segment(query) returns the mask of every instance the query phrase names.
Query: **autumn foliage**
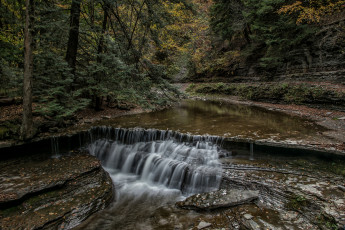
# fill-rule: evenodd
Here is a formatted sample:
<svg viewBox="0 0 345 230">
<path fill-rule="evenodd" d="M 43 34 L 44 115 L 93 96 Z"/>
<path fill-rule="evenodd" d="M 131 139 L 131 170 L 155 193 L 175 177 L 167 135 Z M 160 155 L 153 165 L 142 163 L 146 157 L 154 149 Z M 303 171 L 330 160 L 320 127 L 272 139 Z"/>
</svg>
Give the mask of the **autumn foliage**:
<svg viewBox="0 0 345 230">
<path fill-rule="evenodd" d="M 324 1 L 316 0 L 309 0 L 307 1 L 296 1 L 291 4 L 285 5 L 280 9 L 279 9 L 278 13 L 283 14 L 288 14 L 297 16 L 296 22 L 297 24 L 306 23 L 315 23 L 319 22 L 322 17 L 323 16 L 332 14 L 336 12 L 341 11 L 345 9 L 345 0 L 334 0 L 336 1 L 328 0 Z"/>
</svg>

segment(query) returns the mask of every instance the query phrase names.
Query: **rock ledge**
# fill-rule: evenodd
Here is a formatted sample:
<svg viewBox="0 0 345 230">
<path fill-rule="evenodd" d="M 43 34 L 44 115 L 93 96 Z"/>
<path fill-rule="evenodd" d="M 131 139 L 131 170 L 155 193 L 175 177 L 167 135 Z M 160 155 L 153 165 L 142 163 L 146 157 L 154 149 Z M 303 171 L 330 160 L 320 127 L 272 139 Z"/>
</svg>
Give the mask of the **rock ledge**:
<svg viewBox="0 0 345 230">
<path fill-rule="evenodd" d="M 0 162 L 0 229 L 56 229 L 60 228 L 69 229 L 74 227 L 94 213 L 106 207 L 113 199 L 113 185 L 108 173 L 104 171 L 99 162 L 96 158 L 90 155 L 82 154 L 76 154 L 69 156 L 63 156 L 57 159 L 40 157 L 36 158 L 26 158 L 14 159 Z"/>
<path fill-rule="evenodd" d="M 185 209 L 206 210 L 211 210 L 219 208 L 225 208 L 245 204 L 250 203 L 256 200 L 259 195 L 259 191 L 255 190 L 245 190 L 233 189 L 229 190 L 224 189 L 208 193 L 198 194 L 191 196 L 184 200 L 176 203 L 177 207 Z"/>
</svg>

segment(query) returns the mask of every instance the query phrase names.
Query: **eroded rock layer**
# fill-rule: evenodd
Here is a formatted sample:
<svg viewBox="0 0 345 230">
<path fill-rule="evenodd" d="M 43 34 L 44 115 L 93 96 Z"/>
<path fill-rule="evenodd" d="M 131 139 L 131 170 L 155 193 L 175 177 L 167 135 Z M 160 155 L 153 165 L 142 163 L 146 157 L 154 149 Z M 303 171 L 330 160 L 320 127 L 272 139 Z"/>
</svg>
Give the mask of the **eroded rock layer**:
<svg viewBox="0 0 345 230">
<path fill-rule="evenodd" d="M 58 158 L 45 158 L 42 156 L 8 160 L 0 163 L 1 172 L 0 173 L 0 229 L 55 229 L 60 228 L 69 229 L 77 225 L 95 212 L 105 208 L 113 199 L 113 185 L 111 179 L 101 166 L 99 161 L 93 156 L 81 154 L 69 155 Z"/>
</svg>

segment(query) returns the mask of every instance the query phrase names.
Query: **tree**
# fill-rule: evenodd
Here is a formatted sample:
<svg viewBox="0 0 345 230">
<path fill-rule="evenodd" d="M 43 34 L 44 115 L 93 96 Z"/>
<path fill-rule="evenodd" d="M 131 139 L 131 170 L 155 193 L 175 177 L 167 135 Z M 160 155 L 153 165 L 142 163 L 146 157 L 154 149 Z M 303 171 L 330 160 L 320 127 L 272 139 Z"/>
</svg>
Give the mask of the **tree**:
<svg viewBox="0 0 345 230">
<path fill-rule="evenodd" d="M 23 117 L 21 131 L 21 136 L 23 140 L 28 139 L 33 137 L 34 133 L 33 127 L 32 104 L 32 94 L 33 60 L 33 56 L 32 45 L 33 41 L 34 5 L 34 0 L 26 0 L 25 19 L 25 26 L 24 37 L 25 35 L 24 44 L 25 48 L 24 59 L 24 73 L 23 96 Z"/>
<path fill-rule="evenodd" d="M 244 1 L 240 0 L 215 0 L 211 8 L 210 17 L 210 21 L 211 27 L 214 32 L 219 35 L 224 39 L 228 39 L 239 34 L 244 34 L 246 39 L 249 43 L 248 33 L 249 33 L 248 29 L 249 27 L 243 13 L 246 9 L 245 4 L 244 6 Z"/>
<path fill-rule="evenodd" d="M 100 64 L 102 63 L 102 54 L 104 50 L 104 38 L 107 27 L 108 16 L 109 4 L 105 1 L 103 4 L 103 19 L 101 33 L 98 44 L 97 53 L 97 63 Z M 102 98 L 98 92 L 95 98 L 95 109 L 97 110 L 101 110 L 102 102 Z M 99 71 L 95 73 L 98 76 L 95 76 L 99 84 L 101 80 L 102 71 Z"/>
<path fill-rule="evenodd" d="M 72 70 L 72 74 L 74 75 L 76 70 L 76 61 L 78 49 L 79 29 L 79 25 L 81 6 L 81 1 L 79 0 L 72 0 L 71 8 L 70 13 L 70 27 L 68 40 L 66 56 L 66 60 L 69 66 Z"/>
</svg>

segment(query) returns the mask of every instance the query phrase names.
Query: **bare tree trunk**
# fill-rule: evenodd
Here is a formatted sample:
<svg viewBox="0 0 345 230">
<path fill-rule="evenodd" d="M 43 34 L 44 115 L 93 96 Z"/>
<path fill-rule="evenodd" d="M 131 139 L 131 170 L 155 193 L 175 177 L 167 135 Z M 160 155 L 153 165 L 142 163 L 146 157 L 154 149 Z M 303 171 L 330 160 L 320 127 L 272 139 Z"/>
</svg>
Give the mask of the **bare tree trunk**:
<svg viewBox="0 0 345 230">
<path fill-rule="evenodd" d="M 76 60 L 78 47 L 79 31 L 79 25 L 81 6 L 81 1 L 79 0 L 72 0 L 70 15 L 70 25 L 69 36 L 66 55 L 66 60 L 70 68 L 72 68 L 72 73 L 74 76 L 76 69 Z"/>
<path fill-rule="evenodd" d="M 34 0 L 26 0 L 26 9 L 25 14 L 26 14 L 25 18 L 24 43 L 25 50 L 24 57 L 24 71 L 23 104 L 23 117 L 21 131 L 21 138 L 25 140 L 25 139 L 29 139 L 33 137 L 34 133 L 33 128 L 32 103 L 32 93 L 33 57 L 32 47 L 33 39 L 34 4 Z"/>
</svg>

